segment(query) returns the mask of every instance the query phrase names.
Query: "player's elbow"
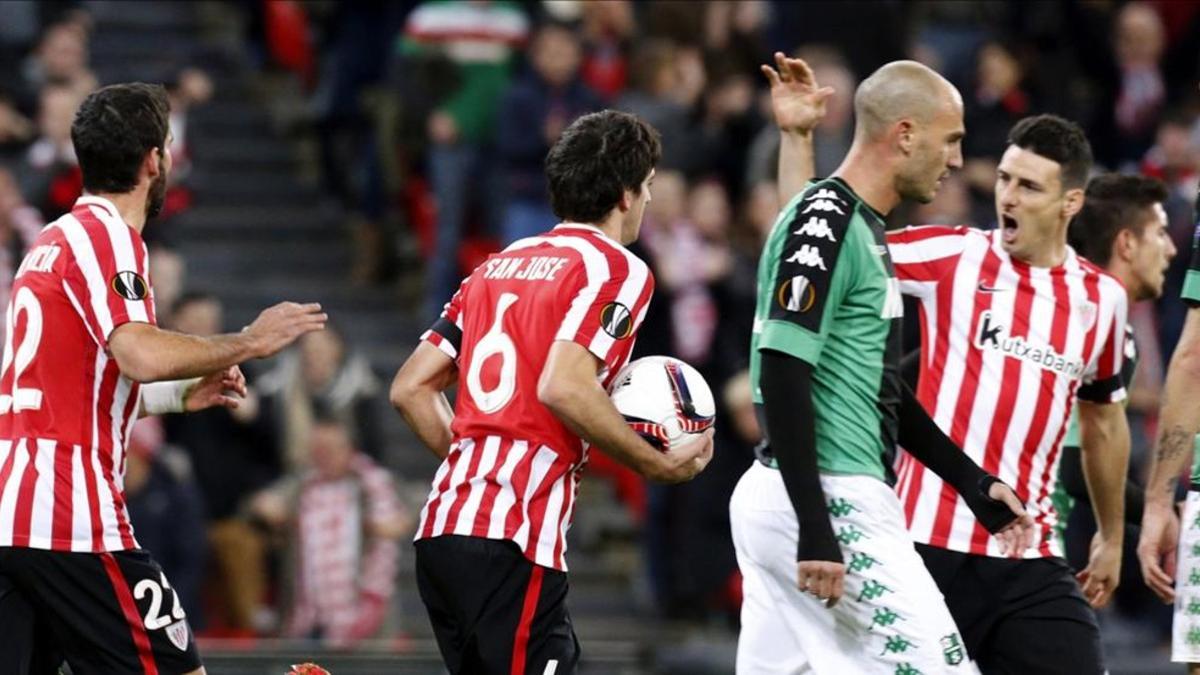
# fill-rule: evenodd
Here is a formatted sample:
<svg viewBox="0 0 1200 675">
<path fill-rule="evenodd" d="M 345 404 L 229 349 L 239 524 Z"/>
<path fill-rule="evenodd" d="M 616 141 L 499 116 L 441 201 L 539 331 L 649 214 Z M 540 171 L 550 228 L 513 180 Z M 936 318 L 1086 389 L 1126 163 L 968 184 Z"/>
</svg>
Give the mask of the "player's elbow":
<svg viewBox="0 0 1200 675">
<path fill-rule="evenodd" d="M 412 407 L 413 401 L 417 398 L 419 389 L 416 383 L 401 370 L 396 376 L 391 384 L 389 391 L 389 400 L 392 406 L 398 411 L 402 412 Z"/>
<path fill-rule="evenodd" d="M 109 351 L 116 362 L 121 375 L 136 382 L 145 383 L 168 379 L 161 359 L 156 358 L 152 351 L 146 348 L 143 340 L 137 339 L 136 330 L 125 330 L 123 325 L 111 335 L 109 341 Z"/>
<path fill-rule="evenodd" d="M 539 379 L 537 391 L 538 400 L 549 409 L 558 417 L 562 417 L 564 412 L 570 410 L 570 402 L 573 398 L 574 388 L 563 378 L 551 373 L 546 373 Z"/>
<path fill-rule="evenodd" d="M 1181 341 L 1177 347 L 1170 366 L 1168 377 L 1188 382 L 1195 382 L 1200 381 L 1200 340 Z"/>
</svg>

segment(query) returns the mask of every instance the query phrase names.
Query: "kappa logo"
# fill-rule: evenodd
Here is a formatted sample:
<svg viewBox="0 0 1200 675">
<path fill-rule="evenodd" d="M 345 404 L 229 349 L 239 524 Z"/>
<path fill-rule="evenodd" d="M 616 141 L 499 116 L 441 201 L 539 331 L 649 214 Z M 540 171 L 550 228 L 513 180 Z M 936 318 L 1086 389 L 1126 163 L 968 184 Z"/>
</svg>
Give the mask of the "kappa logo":
<svg viewBox="0 0 1200 675">
<path fill-rule="evenodd" d="M 190 633 L 187 625 L 186 620 L 180 620 L 166 627 L 165 631 L 171 643 L 181 651 L 186 651 L 190 637 Z"/>
<path fill-rule="evenodd" d="M 804 313 L 810 310 L 815 303 L 816 293 L 809 279 L 802 275 L 798 275 L 786 281 L 780 287 L 777 294 L 778 301 L 781 307 L 790 312 Z"/>
<path fill-rule="evenodd" d="M 792 234 L 799 236 L 809 236 L 815 238 L 825 239 L 831 242 L 837 242 L 832 229 L 829 227 L 827 219 L 818 217 L 814 215 L 796 231 Z"/>
<path fill-rule="evenodd" d="M 149 291 L 148 286 L 141 276 L 132 271 L 124 271 L 116 273 L 111 281 L 111 287 L 116 294 L 125 299 L 131 301 L 139 301 L 145 299 Z"/>
<path fill-rule="evenodd" d="M 828 271 L 820 254 L 820 250 L 816 246 L 808 244 L 804 244 L 785 262 L 793 263 L 808 267 L 816 267 L 823 271 Z"/>
<path fill-rule="evenodd" d="M 804 201 L 823 200 L 834 200 L 842 203 L 846 203 L 838 194 L 832 190 L 827 188 L 820 188 L 813 194 L 806 197 Z"/>
<path fill-rule="evenodd" d="M 840 208 L 831 199 L 816 199 L 801 212 L 806 214 L 812 211 L 836 212 L 840 215 L 844 215 L 844 211 Z"/>
<path fill-rule="evenodd" d="M 624 304 L 613 302 L 605 306 L 600 312 L 600 321 L 603 329 L 607 334 L 616 339 L 625 339 L 631 336 L 633 331 L 633 320 L 631 312 Z"/>
</svg>

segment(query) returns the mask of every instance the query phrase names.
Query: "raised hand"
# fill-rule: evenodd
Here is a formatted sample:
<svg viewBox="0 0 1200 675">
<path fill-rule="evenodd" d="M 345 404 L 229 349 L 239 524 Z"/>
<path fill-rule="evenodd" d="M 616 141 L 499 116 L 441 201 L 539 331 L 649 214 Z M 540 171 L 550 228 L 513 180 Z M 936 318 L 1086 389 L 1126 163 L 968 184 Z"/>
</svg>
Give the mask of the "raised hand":
<svg viewBox="0 0 1200 675">
<path fill-rule="evenodd" d="M 786 57 L 781 51 L 774 54 L 776 69 L 766 64 L 760 68 L 769 81 L 774 118 L 782 132 L 810 133 L 825 116 L 827 99 L 835 92 L 831 87 L 819 87 L 812 70 L 803 59 Z"/>
<path fill-rule="evenodd" d="M 245 330 L 257 342 L 256 355 L 259 359 L 272 356 L 291 344 L 301 336 L 307 333 L 324 329 L 328 316 L 321 311 L 320 303 L 301 304 L 293 302 L 282 302 L 263 311 Z"/>
</svg>

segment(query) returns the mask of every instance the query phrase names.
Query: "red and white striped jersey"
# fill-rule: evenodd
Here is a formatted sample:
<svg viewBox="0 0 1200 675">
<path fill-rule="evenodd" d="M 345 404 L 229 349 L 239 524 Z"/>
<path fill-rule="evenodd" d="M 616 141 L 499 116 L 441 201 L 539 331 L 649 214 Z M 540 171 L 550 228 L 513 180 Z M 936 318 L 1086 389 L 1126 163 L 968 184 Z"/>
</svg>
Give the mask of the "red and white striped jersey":
<svg viewBox="0 0 1200 675">
<path fill-rule="evenodd" d="M 978 464 L 1013 487 L 1036 522 L 1037 538 L 1025 557 L 1062 556 L 1052 530 L 1058 518 L 1050 499 L 1058 479 L 1060 448 L 1075 398 L 1103 403 L 1121 401 L 1126 395 L 1120 375 L 1127 310 L 1127 296 L 1121 283 L 1068 248 L 1065 261 L 1055 268 L 1037 268 L 1010 257 L 1002 248 L 999 231 L 987 232 L 964 227 L 925 226 L 890 232 L 886 237 L 903 293 L 918 297 L 922 340 L 918 398 L 941 429 Z M 918 542 L 962 552 L 1000 556 L 998 545 L 974 517 L 955 490 L 905 452 L 897 460 L 898 491 L 913 538 Z"/>
<path fill-rule="evenodd" d="M 653 291 L 654 280 L 646 264 L 593 226 L 567 223 L 539 236 L 519 240 L 482 263 L 462 284 L 438 322 L 422 337 L 457 361 L 459 377 L 451 451 L 438 469 L 415 539 L 453 534 L 514 541 L 535 564 L 565 571 L 565 538 L 572 516 L 580 473 L 587 460 L 587 446 L 538 400 L 537 384 L 553 341 L 569 339 L 585 347 L 604 363 L 598 377 L 605 388 L 628 359 Z"/>
<path fill-rule="evenodd" d="M 114 359 L 107 352 L 107 341 L 114 328 L 131 321 L 155 324 L 155 312 L 149 284 L 146 247 L 139 233 L 127 225 L 109 200 L 84 195 L 70 212 L 44 228 L 19 266 L 6 316 L 7 329 L 0 382 L 0 545 L 70 551 L 116 551 L 137 548 L 125 506 L 123 487 L 126 443 L 138 409 L 141 385 L 122 376 Z"/>
</svg>

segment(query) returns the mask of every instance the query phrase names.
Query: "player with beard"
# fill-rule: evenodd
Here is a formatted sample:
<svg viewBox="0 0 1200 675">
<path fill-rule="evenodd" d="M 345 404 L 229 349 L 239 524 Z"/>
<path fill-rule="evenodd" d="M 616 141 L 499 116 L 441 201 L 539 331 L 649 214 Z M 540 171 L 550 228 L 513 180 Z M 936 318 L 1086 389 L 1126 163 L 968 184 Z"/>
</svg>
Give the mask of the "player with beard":
<svg viewBox="0 0 1200 675">
<path fill-rule="evenodd" d="M 236 407 L 246 385 L 237 363 L 275 354 L 303 334 L 323 328 L 326 318 L 317 304 L 281 303 L 266 310 L 241 333 L 198 337 L 158 329 L 142 228 L 161 209 L 170 164 L 167 98 L 161 86 L 122 83 L 97 90 L 82 103 L 70 131 L 86 190 L 69 213 L 46 227 L 31 246 L 13 283 L 0 376 L 0 635 L 0 663 L 25 673 L 36 637 L 38 650 L 52 643 L 76 673 L 204 673 L 183 609 L 160 567 L 135 539 L 122 494 L 125 450 L 132 424 L 139 415 L 202 410 L 213 406 Z"/>
</svg>

